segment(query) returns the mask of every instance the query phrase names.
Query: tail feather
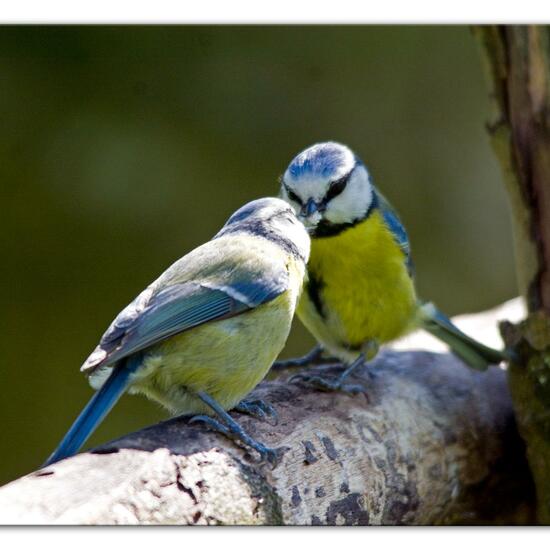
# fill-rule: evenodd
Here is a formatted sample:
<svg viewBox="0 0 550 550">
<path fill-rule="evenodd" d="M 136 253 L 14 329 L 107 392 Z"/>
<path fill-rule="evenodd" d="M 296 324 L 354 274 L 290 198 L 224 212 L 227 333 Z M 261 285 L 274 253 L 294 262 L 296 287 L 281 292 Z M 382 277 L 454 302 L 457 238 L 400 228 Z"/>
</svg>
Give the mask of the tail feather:
<svg viewBox="0 0 550 550">
<path fill-rule="evenodd" d="M 109 377 L 84 408 L 56 449 L 42 466 L 46 466 L 75 454 L 92 434 L 128 387 L 130 376 L 139 364 L 134 358 L 129 358 L 126 362 L 114 367 Z"/>
<path fill-rule="evenodd" d="M 465 334 L 452 323 L 451 320 L 431 304 L 424 304 L 422 307 L 423 319 L 423 328 L 442 341 L 449 345 L 455 355 L 456 355 L 472 368 L 478 370 L 486 370 L 491 364 L 497 364 L 508 359 L 505 352 L 488 347 Z"/>
</svg>

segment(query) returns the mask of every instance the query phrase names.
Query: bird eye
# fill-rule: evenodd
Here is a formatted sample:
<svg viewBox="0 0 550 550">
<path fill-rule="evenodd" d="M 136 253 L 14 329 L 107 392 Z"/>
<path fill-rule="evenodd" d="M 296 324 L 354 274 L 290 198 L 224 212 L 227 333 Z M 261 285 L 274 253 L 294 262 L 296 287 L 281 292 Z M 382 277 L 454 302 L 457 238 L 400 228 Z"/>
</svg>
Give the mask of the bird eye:
<svg viewBox="0 0 550 550">
<path fill-rule="evenodd" d="M 301 198 L 295 193 L 286 185 L 284 185 L 285 190 L 290 200 L 291 200 L 301 205 L 303 204 Z"/>
<path fill-rule="evenodd" d="M 337 196 L 342 193 L 346 186 L 348 179 L 348 174 L 338 180 L 334 181 L 331 185 L 325 196 L 324 202 L 326 203 L 333 199 Z"/>
</svg>

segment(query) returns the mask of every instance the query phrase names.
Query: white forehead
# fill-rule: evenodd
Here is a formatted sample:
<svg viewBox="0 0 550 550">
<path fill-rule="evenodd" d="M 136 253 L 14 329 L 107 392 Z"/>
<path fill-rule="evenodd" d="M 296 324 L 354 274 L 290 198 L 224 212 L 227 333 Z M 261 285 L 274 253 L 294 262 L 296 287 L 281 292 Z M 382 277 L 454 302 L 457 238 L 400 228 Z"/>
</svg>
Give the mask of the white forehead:
<svg viewBox="0 0 550 550">
<path fill-rule="evenodd" d="M 356 158 L 352 151 L 344 145 L 334 142 L 326 142 L 314 145 L 304 150 L 292 160 L 283 177 L 284 182 L 305 197 L 309 197 L 319 200 L 323 197 L 330 182 L 337 180 L 349 173 L 356 164 Z"/>
</svg>

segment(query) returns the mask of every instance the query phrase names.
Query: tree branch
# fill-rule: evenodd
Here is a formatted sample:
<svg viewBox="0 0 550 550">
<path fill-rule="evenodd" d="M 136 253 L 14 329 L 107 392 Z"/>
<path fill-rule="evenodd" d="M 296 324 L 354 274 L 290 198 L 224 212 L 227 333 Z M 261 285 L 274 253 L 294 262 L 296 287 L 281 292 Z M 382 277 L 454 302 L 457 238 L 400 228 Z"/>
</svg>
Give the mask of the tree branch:
<svg viewBox="0 0 550 550">
<path fill-rule="evenodd" d="M 484 373 L 472 372 L 450 354 L 386 350 L 355 378 L 366 386 L 365 394 L 322 393 L 278 380 L 263 382 L 252 395 L 272 402 L 281 419 L 276 426 L 238 415 L 238 419 L 253 436 L 271 445 L 290 447 L 275 470 L 254 463 L 244 450 L 219 435 L 188 425 L 185 418 L 175 418 L 121 438 L 92 452 L 79 455 L 10 483 L 0 489 L 0 522 L 5 523 L 118 524 L 150 523 L 203 524 L 409 524 L 530 522 L 531 484 L 521 442 L 517 436 L 504 371 L 494 366 Z M 501 315 L 498 310 L 470 319 L 478 325 L 494 325 Z M 513 310 L 522 309 L 517 300 Z"/>
<path fill-rule="evenodd" d="M 526 320 L 516 325 L 508 323 L 503 326 L 507 347 L 515 352 L 517 359 L 510 364 L 509 381 L 520 431 L 527 444 L 529 461 L 536 483 L 538 499 L 538 520 L 543 523 L 550 524 L 550 413 L 550 282 L 550 29 L 546 26 L 488 26 L 475 29 L 483 47 L 494 103 L 495 119 L 488 126 L 495 152 L 500 162 L 512 209 L 515 240 L 516 262 L 521 293 L 527 300 L 529 315 Z"/>
</svg>

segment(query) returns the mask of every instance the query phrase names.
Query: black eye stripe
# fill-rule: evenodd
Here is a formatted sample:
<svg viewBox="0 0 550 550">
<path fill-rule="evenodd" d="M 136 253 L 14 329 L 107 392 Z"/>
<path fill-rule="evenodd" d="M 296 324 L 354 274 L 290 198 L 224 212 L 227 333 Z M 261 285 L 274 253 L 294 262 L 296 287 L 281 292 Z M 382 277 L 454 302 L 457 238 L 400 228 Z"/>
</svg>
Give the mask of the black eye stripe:
<svg viewBox="0 0 550 550">
<path fill-rule="evenodd" d="M 301 205 L 303 204 L 302 199 L 295 193 L 285 184 L 284 183 L 284 187 L 287 194 L 289 198 L 295 202 L 296 202 Z"/>
<path fill-rule="evenodd" d="M 349 178 L 349 174 L 347 174 L 338 180 L 334 181 L 331 185 L 325 196 L 324 202 L 328 202 L 343 192 L 347 184 Z"/>
</svg>

